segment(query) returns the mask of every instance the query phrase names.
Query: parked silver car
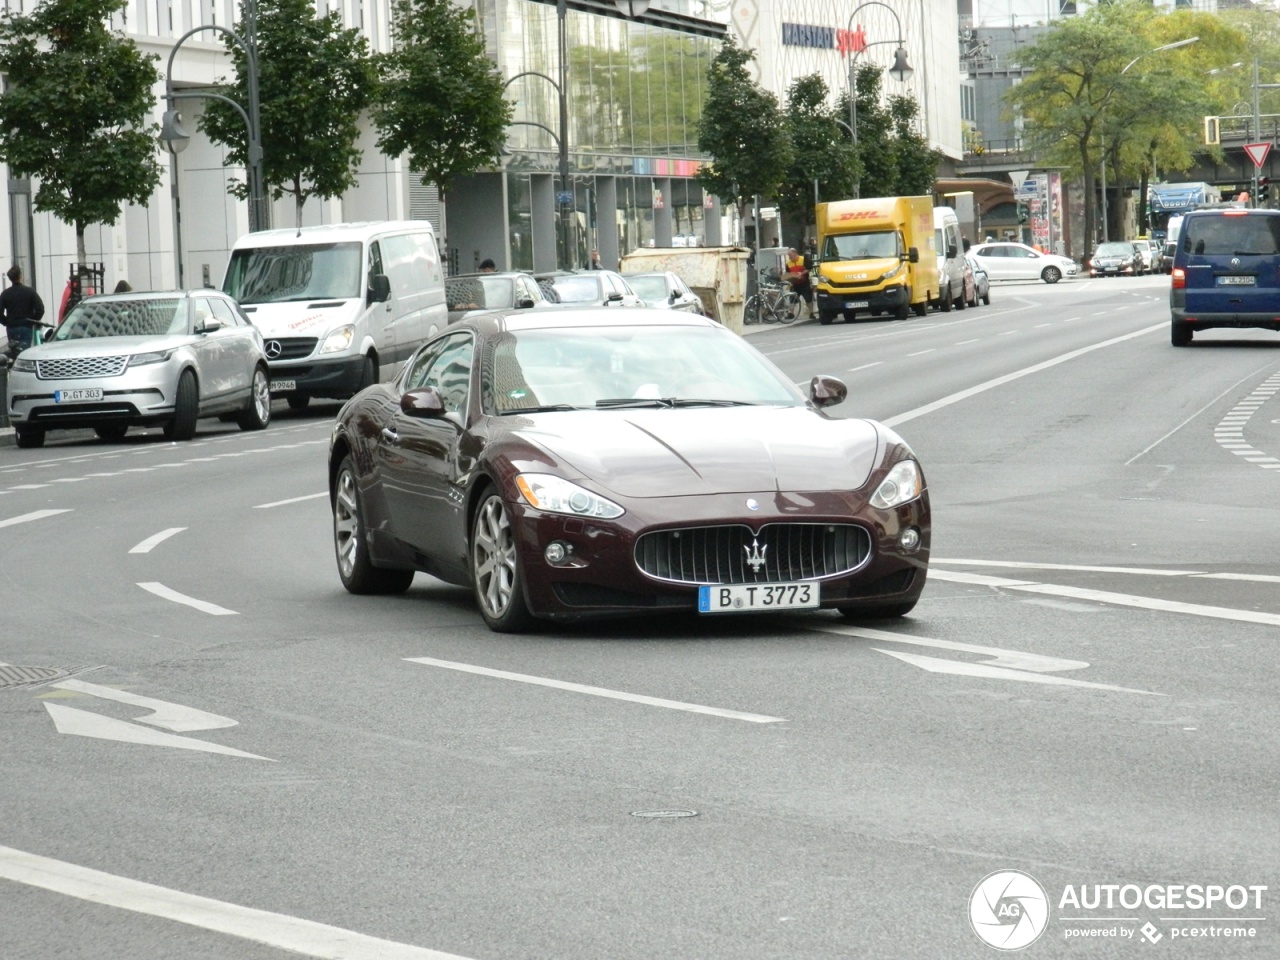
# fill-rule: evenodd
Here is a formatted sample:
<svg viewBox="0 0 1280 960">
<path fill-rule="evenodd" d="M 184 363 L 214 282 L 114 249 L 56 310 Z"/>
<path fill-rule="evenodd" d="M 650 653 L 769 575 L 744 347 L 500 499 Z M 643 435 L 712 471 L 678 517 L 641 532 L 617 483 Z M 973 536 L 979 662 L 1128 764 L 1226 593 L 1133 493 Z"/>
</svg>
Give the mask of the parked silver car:
<svg viewBox="0 0 1280 960">
<path fill-rule="evenodd" d="M 668 309 L 701 315 L 705 314 L 703 302 L 674 271 L 659 272 L 624 275 L 627 281 L 635 292 L 644 300 L 646 306 L 661 309 Z"/>
<path fill-rule="evenodd" d="M 131 425 L 163 425 L 166 438 L 187 441 L 194 436 L 198 418 L 217 415 L 236 420 L 243 430 L 265 429 L 270 420 L 269 378 L 262 337 L 232 298 L 211 289 L 97 296 L 78 303 L 47 343 L 24 350 L 15 360 L 8 376 L 7 407 L 19 447 L 41 447 L 50 428 L 92 428 L 103 440 L 121 439 Z"/>
<path fill-rule="evenodd" d="M 549 281 L 560 303 L 616 307 L 644 307 L 644 302 L 621 275 L 611 270 L 589 270 L 535 275 L 541 284 L 544 279 Z"/>
</svg>

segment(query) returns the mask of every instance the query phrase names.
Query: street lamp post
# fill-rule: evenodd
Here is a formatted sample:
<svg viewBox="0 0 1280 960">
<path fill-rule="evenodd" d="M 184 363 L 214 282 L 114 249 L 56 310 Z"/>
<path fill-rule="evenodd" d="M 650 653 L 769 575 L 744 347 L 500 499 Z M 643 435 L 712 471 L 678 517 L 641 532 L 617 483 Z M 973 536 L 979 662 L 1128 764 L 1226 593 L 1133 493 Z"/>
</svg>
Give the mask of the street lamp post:
<svg viewBox="0 0 1280 960">
<path fill-rule="evenodd" d="M 1106 165 L 1105 132 L 1100 130 L 1099 139 L 1101 158 L 1101 201 L 1102 223 L 1102 241 L 1106 243 L 1109 239 L 1108 210 L 1106 187 Z M 1144 52 L 1133 58 L 1120 72 L 1121 77 L 1140 60 L 1144 57 L 1151 54 L 1181 47 L 1197 42 L 1199 38 L 1195 36 L 1159 46 Z"/>
<path fill-rule="evenodd" d="M 891 43 L 896 44 L 894 62 L 888 71 L 900 82 L 905 82 L 914 72 L 907 60 L 901 20 L 894 9 L 879 0 L 866 0 L 854 9 L 849 17 L 847 32 L 851 33 L 855 18 L 862 9 L 869 6 L 877 6 L 885 8 L 893 16 L 898 29 L 898 36 L 896 40 L 887 40 L 864 43 L 854 51 L 850 57 L 849 72 L 850 128 L 855 155 L 858 143 L 857 138 L 857 117 L 856 113 L 857 99 L 856 68 L 858 57 L 870 47 Z M 853 191 L 855 200 L 860 197 L 860 179 L 855 181 Z"/>
</svg>

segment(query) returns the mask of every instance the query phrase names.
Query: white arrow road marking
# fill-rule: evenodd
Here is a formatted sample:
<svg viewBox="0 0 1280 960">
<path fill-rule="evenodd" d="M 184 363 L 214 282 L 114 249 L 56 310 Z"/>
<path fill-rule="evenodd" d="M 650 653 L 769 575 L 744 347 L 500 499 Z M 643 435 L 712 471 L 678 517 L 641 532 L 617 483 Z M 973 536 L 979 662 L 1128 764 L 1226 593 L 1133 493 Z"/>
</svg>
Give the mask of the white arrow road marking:
<svg viewBox="0 0 1280 960">
<path fill-rule="evenodd" d="M 168 528 L 140 542 L 128 551 L 131 554 L 145 554 L 150 552 L 155 546 L 178 533 L 185 531 L 188 528 Z"/>
<path fill-rule="evenodd" d="M 169 747 L 277 762 L 270 759 L 214 743 L 162 732 L 76 708 L 46 702 L 44 706 L 53 719 L 57 732 L 70 735 L 148 745 Z"/>
<path fill-rule="evenodd" d="M 217 616 L 226 615 L 237 615 L 237 611 L 230 610 L 209 602 L 196 599 L 177 592 L 158 582 L 138 582 L 138 586 L 159 597 L 181 604 L 189 606 L 206 613 Z"/>
<path fill-rule="evenodd" d="M 48 509 L 36 511 L 6 519 L 0 520 L 0 527 L 5 527 L 33 521 L 72 511 L 65 509 Z"/>
<path fill-rule="evenodd" d="M 135 722 L 141 722 L 179 732 L 187 732 L 236 726 L 238 722 L 230 718 L 156 699 L 141 696 L 114 688 L 90 683 L 73 678 L 50 685 L 56 688 L 68 690 L 99 698 L 154 710 L 149 716 L 135 718 Z"/>
<path fill-rule="evenodd" d="M 370 936 L 338 927 L 207 898 L 0 846 L 0 878 L 95 903 L 161 918 L 247 940 L 321 960 L 467 960 L 460 956 Z"/>
<path fill-rule="evenodd" d="M 1083 681 L 1069 678 L 997 667 L 872 648 L 880 652 L 931 672 L 936 673 L 1054 685 L 1069 686 L 1144 695 L 1163 696 L 1163 694 L 1106 684 Z"/>
<path fill-rule="evenodd" d="M 1047 584 L 979 575 L 941 571 L 931 568 L 928 575 L 931 579 L 988 586 L 1034 593 L 1080 599 L 1170 613 L 1178 613 L 1211 618 L 1275 626 L 1280 626 L 1280 614 L 1276 614 L 1197 604 L 1060 585 Z"/>
<path fill-rule="evenodd" d="M 1050 672 L 1081 669 L 1089 666 L 1088 662 L 1048 656 L 993 647 L 915 636 L 868 628 L 839 626 L 823 626 L 810 628 L 820 632 L 976 654 L 991 658 L 980 664 L 895 652 L 872 647 L 877 651 L 932 672 L 995 679 L 1068 686 L 1159 696 L 1163 694 L 1111 685 L 1044 675 Z"/>
<path fill-rule="evenodd" d="M 653 706 L 757 723 L 769 723 L 786 722 L 784 718 L 753 714 L 617 691 L 610 689 L 498 670 L 466 664 L 429 658 L 404 658 L 411 662 L 490 677 L 510 680 L 602 697 L 633 702 Z"/>
<path fill-rule="evenodd" d="M 254 505 L 253 509 L 267 509 L 290 504 L 317 499 L 329 496 L 328 491 L 264 504 Z"/>
</svg>

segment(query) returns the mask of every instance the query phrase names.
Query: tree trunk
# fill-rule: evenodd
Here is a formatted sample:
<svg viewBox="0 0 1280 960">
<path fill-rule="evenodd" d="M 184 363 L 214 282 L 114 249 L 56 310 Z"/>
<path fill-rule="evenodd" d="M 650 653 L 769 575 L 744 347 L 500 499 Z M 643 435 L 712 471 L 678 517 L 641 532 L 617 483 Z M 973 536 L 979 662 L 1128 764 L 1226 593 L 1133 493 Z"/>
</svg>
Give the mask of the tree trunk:
<svg viewBox="0 0 1280 960">
<path fill-rule="evenodd" d="M 87 259 L 85 241 L 85 236 L 86 224 L 78 220 L 75 224 L 77 259 L 77 264 L 85 264 Z"/>
<path fill-rule="evenodd" d="M 1084 247 L 1083 258 L 1087 263 L 1097 242 L 1097 225 L 1095 215 L 1095 206 L 1097 199 L 1095 194 L 1096 182 L 1087 144 L 1087 138 L 1082 138 L 1080 149 L 1083 175 L 1084 205 Z"/>
</svg>

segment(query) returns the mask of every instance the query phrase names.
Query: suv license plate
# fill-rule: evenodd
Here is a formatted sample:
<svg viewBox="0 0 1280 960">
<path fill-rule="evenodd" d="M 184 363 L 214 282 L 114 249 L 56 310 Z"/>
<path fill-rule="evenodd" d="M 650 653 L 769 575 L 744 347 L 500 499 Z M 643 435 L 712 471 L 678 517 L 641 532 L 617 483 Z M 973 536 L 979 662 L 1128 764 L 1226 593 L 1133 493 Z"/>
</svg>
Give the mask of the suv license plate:
<svg viewBox="0 0 1280 960">
<path fill-rule="evenodd" d="M 103 390 L 99 388 L 81 388 L 83 389 L 60 390 L 54 392 L 55 403 L 95 402 L 103 400 Z"/>
<path fill-rule="evenodd" d="M 844 305 L 845 309 L 862 309 L 869 308 L 869 301 L 847 301 Z"/>
<path fill-rule="evenodd" d="M 725 613 L 818 608 L 820 601 L 820 585 L 816 580 L 786 583 L 767 583 L 699 586 L 698 609 L 700 613 Z"/>
<path fill-rule="evenodd" d="M 1217 277 L 1217 285 L 1256 285 L 1256 278 L 1252 276 L 1228 275 L 1230 276 L 1221 276 Z"/>
<path fill-rule="evenodd" d="M 273 380 L 270 384 L 270 393 L 283 392 L 296 390 L 296 380 Z"/>
</svg>

